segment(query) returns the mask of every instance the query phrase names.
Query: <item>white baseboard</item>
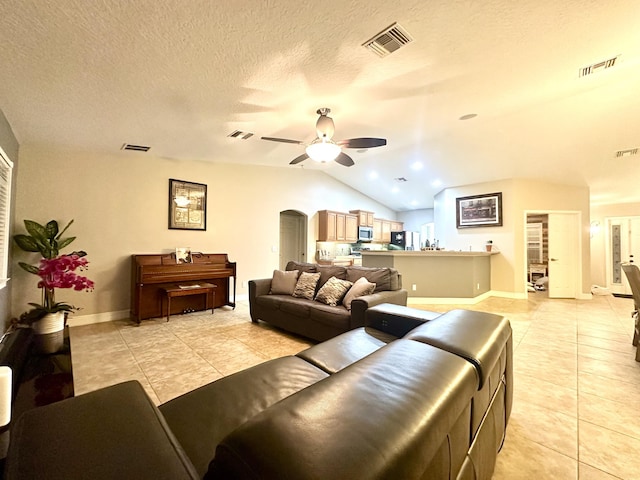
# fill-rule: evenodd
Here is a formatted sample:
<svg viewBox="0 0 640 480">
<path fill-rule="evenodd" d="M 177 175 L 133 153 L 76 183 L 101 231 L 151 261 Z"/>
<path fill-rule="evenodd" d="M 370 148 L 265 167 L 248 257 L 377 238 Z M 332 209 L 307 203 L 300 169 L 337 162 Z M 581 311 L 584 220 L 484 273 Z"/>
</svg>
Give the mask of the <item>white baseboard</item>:
<svg viewBox="0 0 640 480">
<path fill-rule="evenodd" d="M 516 292 L 496 291 L 491 291 L 491 296 L 503 298 L 514 299 L 525 299 L 525 301 L 528 297 L 528 293 L 526 292 Z"/>
<path fill-rule="evenodd" d="M 122 311 L 104 312 L 96 314 L 83 315 L 79 316 L 74 316 L 68 319 L 67 323 L 70 327 L 87 325 L 101 323 L 110 321 L 130 318 L 130 310 L 120 310 Z"/>
<path fill-rule="evenodd" d="M 495 291 L 490 291 L 476 297 L 470 298 L 444 298 L 422 297 L 408 297 L 408 303 L 411 304 L 423 305 L 434 304 L 454 304 L 471 305 L 476 304 L 490 297 L 495 297 L 515 299 L 527 299 L 527 295 L 522 293 Z"/>
<path fill-rule="evenodd" d="M 475 304 L 491 296 L 489 291 L 476 297 L 470 298 L 446 298 L 440 297 L 441 298 L 428 297 L 409 297 L 407 301 L 409 305 L 410 304 L 424 305 L 433 304 L 459 304 L 470 305 Z"/>
<path fill-rule="evenodd" d="M 67 323 L 70 327 L 94 324 L 130 318 L 130 310 L 122 310 L 120 311 L 104 312 L 96 314 L 82 315 L 75 315 L 68 319 Z M 248 294 L 240 294 L 236 296 L 236 303 L 242 301 L 248 301 Z"/>
</svg>

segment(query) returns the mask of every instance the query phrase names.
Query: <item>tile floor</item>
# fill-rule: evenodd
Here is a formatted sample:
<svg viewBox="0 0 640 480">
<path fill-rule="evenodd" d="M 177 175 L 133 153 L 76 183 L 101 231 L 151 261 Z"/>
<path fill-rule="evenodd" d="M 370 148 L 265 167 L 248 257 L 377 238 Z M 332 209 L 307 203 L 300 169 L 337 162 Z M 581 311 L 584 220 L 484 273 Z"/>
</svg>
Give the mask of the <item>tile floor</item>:
<svg viewBox="0 0 640 480">
<path fill-rule="evenodd" d="M 593 300 L 548 300 L 542 292 L 535 292 L 528 300 L 488 299 L 469 308 L 503 314 L 511 320 L 514 336 L 514 402 L 505 445 L 498 457 L 494 479 L 576 479 L 585 480 L 640 479 L 640 466 L 635 462 L 640 456 L 640 366 L 634 359 L 635 353 L 630 341 L 633 325 L 631 318 L 632 300 L 605 296 L 594 296 Z M 262 323 L 255 325 L 249 321 L 248 304 L 240 302 L 236 309 L 217 309 L 215 315 L 199 313 L 173 317 L 168 324 L 163 319 L 145 320 L 139 328 L 126 320 L 71 328 L 72 357 L 76 395 L 128 379 L 138 379 L 154 401 L 159 404 L 213 380 L 269 359 L 298 352 L 310 345 L 307 341 L 281 332 Z M 444 311 L 457 306 L 419 305 L 424 309 Z"/>
</svg>

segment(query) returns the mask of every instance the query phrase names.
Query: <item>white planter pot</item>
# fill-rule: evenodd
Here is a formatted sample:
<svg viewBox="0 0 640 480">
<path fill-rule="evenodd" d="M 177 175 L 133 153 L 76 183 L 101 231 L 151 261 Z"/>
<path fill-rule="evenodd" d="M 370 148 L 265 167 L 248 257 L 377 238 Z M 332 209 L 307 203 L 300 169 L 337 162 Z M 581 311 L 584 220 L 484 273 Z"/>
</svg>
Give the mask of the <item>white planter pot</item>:
<svg viewBox="0 0 640 480">
<path fill-rule="evenodd" d="M 48 334 L 58 332 L 64 329 L 65 320 L 65 316 L 63 311 L 59 312 L 45 315 L 42 319 L 33 322 L 31 327 L 35 334 Z"/>
</svg>

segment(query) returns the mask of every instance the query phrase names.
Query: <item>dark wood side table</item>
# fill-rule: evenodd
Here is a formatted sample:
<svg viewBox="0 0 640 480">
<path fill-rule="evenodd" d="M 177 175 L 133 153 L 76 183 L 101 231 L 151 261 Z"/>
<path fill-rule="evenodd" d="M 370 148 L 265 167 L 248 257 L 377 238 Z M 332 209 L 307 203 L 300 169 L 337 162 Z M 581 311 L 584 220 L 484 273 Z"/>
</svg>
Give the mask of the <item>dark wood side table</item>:
<svg viewBox="0 0 640 480">
<path fill-rule="evenodd" d="M 20 382 L 14 403 L 14 412 L 18 414 L 27 409 L 52 403 L 74 396 L 74 390 L 69 330 L 66 326 L 63 331 L 42 335 L 33 335 L 30 353 L 21 375 Z"/>
<path fill-rule="evenodd" d="M 0 364 L 11 366 L 13 373 L 13 383 L 12 422 L 0 432 L 0 480 L 2 464 L 7 451 L 12 423 L 25 411 L 69 398 L 74 396 L 74 390 L 70 343 L 68 326 L 63 331 L 44 335 L 34 335 L 30 328 L 21 328 L 13 331 L 0 343 Z"/>
<path fill-rule="evenodd" d="M 169 286 L 163 288 L 167 302 L 167 322 L 169 321 L 171 312 L 171 299 L 175 297 L 179 297 L 205 294 L 207 299 L 206 306 L 207 308 L 211 307 L 212 313 L 214 313 L 215 303 L 215 293 L 216 285 L 209 283 L 200 283 L 196 284 L 178 284 Z"/>
</svg>

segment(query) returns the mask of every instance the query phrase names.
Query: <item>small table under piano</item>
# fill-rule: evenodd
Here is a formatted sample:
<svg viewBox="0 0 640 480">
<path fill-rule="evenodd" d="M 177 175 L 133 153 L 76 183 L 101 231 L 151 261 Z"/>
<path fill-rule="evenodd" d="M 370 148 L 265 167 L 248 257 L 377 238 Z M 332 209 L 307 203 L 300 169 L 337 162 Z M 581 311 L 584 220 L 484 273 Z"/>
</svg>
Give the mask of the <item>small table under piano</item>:
<svg viewBox="0 0 640 480">
<path fill-rule="evenodd" d="M 132 255 L 132 273 L 131 314 L 137 323 L 146 318 L 158 318 L 188 311 L 207 310 L 227 305 L 235 308 L 236 292 L 236 263 L 228 260 L 227 254 L 192 253 L 192 263 L 176 263 L 175 252 L 165 254 L 148 254 Z M 208 284 L 213 285 L 201 291 L 188 291 L 181 295 L 179 290 L 169 298 L 168 290 L 173 292 L 182 285 L 187 286 L 195 284 L 201 285 Z M 233 278 L 233 295 L 231 296 L 231 278 Z"/>
<path fill-rule="evenodd" d="M 214 314 L 215 294 L 216 285 L 204 282 L 203 283 L 183 285 L 185 284 L 176 285 L 176 284 L 164 287 L 164 291 L 167 302 L 167 322 L 170 320 L 171 302 L 173 298 L 194 295 L 206 295 L 206 309 L 211 308 L 211 313 Z"/>
</svg>

